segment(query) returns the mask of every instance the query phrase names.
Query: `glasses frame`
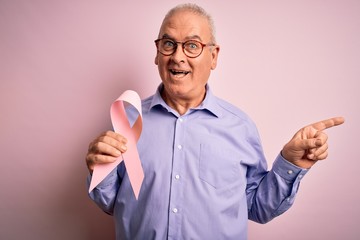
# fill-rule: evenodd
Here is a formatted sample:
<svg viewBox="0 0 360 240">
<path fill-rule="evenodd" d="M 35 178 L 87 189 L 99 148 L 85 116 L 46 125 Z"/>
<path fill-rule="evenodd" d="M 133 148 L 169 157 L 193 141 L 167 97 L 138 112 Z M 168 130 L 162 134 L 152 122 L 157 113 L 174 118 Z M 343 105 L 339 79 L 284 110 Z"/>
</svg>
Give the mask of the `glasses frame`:
<svg viewBox="0 0 360 240">
<path fill-rule="evenodd" d="M 169 56 L 174 54 L 175 53 L 177 49 L 179 44 L 181 44 L 183 52 L 186 56 L 190 58 L 194 58 L 198 57 L 202 54 L 204 47 L 209 46 L 216 46 L 216 44 L 212 43 L 205 44 L 197 40 L 189 40 L 182 42 L 176 41 L 170 38 L 159 38 L 154 41 L 158 52 L 165 56 Z M 200 52 L 198 55 L 194 56 L 190 56 L 186 53 L 185 48 L 186 43 L 188 43 L 189 42 L 195 42 L 199 43 L 202 47 Z M 176 45 L 173 50 L 173 52 L 169 54 L 166 54 L 160 51 L 159 48 L 159 42 L 162 40 L 168 40 L 173 42 L 177 44 Z"/>
</svg>

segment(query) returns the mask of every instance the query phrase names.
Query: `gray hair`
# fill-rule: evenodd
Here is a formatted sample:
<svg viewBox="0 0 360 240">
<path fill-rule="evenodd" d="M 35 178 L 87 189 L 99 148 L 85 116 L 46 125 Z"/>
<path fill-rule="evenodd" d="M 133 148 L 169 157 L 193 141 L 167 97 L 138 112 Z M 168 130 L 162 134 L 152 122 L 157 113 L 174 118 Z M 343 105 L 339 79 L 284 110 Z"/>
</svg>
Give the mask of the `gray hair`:
<svg viewBox="0 0 360 240">
<path fill-rule="evenodd" d="M 203 8 L 193 3 L 188 3 L 184 4 L 181 4 L 176 6 L 168 11 L 168 12 L 165 16 L 164 21 L 168 18 L 174 15 L 176 12 L 181 11 L 188 11 L 194 13 L 207 19 L 208 22 L 211 35 L 211 39 L 212 43 L 216 44 L 215 32 L 215 28 L 214 21 L 211 15 L 206 12 Z"/>
</svg>

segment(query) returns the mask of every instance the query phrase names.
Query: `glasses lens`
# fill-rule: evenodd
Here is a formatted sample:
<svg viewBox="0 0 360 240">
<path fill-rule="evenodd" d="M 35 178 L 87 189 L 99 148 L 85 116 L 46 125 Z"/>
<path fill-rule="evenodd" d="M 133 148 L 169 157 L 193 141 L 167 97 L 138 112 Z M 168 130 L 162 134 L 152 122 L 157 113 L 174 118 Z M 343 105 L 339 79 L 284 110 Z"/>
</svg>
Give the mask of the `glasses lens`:
<svg viewBox="0 0 360 240">
<path fill-rule="evenodd" d="M 187 55 L 190 56 L 190 57 L 199 55 L 202 51 L 202 46 L 200 42 L 192 40 L 191 40 L 184 43 L 184 49 Z"/>
<path fill-rule="evenodd" d="M 172 54 L 177 46 L 177 45 L 174 41 L 167 39 L 162 39 L 159 41 L 158 48 L 159 46 L 159 51 L 164 54 Z"/>
</svg>

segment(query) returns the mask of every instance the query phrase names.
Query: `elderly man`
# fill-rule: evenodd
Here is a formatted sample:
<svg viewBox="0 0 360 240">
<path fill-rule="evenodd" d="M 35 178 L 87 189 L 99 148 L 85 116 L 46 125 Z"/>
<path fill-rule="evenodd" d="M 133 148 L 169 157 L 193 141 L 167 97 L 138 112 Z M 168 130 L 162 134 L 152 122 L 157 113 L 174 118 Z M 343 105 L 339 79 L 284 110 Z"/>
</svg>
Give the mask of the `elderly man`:
<svg viewBox="0 0 360 240">
<path fill-rule="evenodd" d="M 91 192 L 90 196 L 100 208 L 115 218 L 117 239 L 247 239 L 247 220 L 265 223 L 289 209 L 293 203 L 301 179 L 313 164 L 327 157 L 327 136 L 322 130 L 343 123 L 343 118 L 333 118 L 310 125 L 298 131 L 295 135 L 285 146 L 274 162 L 272 169 L 268 171 L 256 127 L 246 114 L 232 105 L 214 96 L 207 83 L 211 70 L 215 69 L 220 48 L 215 41 L 212 18 L 201 8 L 192 4 L 176 6 L 165 17 L 161 26 L 158 38 L 155 42 L 157 49 L 155 60 L 162 82 L 154 95 L 142 101 L 143 115 L 143 132 L 137 144 L 138 150 L 145 175 L 138 200 L 134 197 L 126 170 L 123 162 Z M 109 131 L 96 138 L 90 145 L 86 160 L 88 168 L 91 174 L 95 165 L 112 162 L 127 150 L 126 138 L 120 134 Z M 134 111 L 127 109 L 131 120 L 135 119 Z"/>
</svg>

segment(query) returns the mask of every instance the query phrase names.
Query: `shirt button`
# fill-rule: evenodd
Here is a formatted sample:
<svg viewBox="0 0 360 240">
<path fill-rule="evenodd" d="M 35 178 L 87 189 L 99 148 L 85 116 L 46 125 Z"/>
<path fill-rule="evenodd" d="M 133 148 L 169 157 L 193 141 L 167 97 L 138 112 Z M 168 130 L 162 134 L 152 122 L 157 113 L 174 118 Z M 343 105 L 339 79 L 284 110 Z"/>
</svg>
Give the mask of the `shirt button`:
<svg viewBox="0 0 360 240">
<path fill-rule="evenodd" d="M 287 172 L 289 175 L 294 173 L 293 172 L 292 170 L 288 170 Z"/>
<path fill-rule="evenodd" d="M 180 175 L 176 174 L 178 175 L 175 175 L 175 179 L 178 179 L 176 180 L 180 179 Z"/>
<path fill-rule="evenodd" d="M 180 145 L 177 146 L 180 151 L 182 149 L 182 145 L 178 144 Z"/>
<path fill-rule="evenodd" d="M 178 209 L 176 208 L 174 208 L 172 209 L 173 213 L 177 213 L 178 211 Z"/>
<path fill-rule="evenodd" d="M 183 119 L 181 118 L 178 119 L 180 120 L 178 121 L 183 122 Z"/>
</svg>

